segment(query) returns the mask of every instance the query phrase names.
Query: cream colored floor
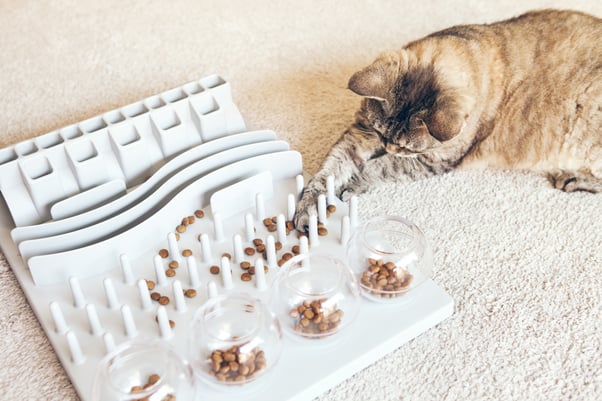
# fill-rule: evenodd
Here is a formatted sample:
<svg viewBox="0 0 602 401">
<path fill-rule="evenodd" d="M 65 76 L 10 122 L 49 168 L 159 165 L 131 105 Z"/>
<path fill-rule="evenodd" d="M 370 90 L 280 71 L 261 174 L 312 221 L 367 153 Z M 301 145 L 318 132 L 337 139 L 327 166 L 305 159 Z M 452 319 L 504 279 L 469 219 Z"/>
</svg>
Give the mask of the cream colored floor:
<svg viewBox="0 0 602 401">
<path fill-rule="evenodd" d="M 581 9 L 602 16 L 601 1 L 419 1 L 211 1 L 197 0 L 151 1 L 3 0 L 0 5 L 0 147 L 42 134 L 215 72 L 231 81 L 235 100 L 252 128 L 270 128 L 303 154 L 306 171 L 315 173 L 326 152 L 352 118 L 360 99 L 345 89 L 348 77 L 384 50 L 397 48 L 408 41 L 453 24 L 492 22 L 532 9 L 552 6 Z M 436 269 L 434 279 L 454 297 L 457 305 L 454 316 L 323 395 L 319 401 L 350 400 L 602 400 L 602 238 L 601 195 L 562 193 L 551 189 L 542 177 L 523 173 L 488 171 L 484 172 L 458 172 L 403 186 L 377 187 L 360 198 L 360 212 L 364 217 L 379 213 L 401 214 L 416 222 L 434 244 Z M 0 262 L 0 400 L 74 400 L 76 395 L 5 260 Z"/>
</svg>

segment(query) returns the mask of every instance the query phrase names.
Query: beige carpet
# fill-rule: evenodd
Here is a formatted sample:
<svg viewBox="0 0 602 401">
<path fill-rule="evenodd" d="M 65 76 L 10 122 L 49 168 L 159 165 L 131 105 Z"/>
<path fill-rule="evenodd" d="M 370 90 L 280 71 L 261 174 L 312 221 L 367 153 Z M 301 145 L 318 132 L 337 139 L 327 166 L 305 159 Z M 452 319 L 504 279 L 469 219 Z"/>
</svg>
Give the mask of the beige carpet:
<svg viewBox="0 0 602 401">
<path fill-rule="evenodd" d="M 351 119 L 360 100 L 345 89 L 348 77 L 383 50 L 392 49 L 435 30 L 459 23 L 486 22 L 513 16 L 530 9 L 552 6 L 581 9 L 602 17 L 602 1 L 413 1 L 304 1 L 188 0 L 158 1 L 4 0 L 0 1 L 0 148 L 59 128 L 216 72 L 231 82 L 235 101 L 251 128 L 270 128 L 303 154 L 306 171 L 314 173 L 329 147 Z M 602 195 L 567 194 L 551 189 L 542 177 L 526 173 L 488 171 L 484 172 L 458 172 L 412 184 L 377 188 L 360 198 L 361 215 L 389 213 L 404 215 L 417 223 L 435 246 L 435 280 L 453 296 L 457 306 L 453 317 L 321 396 L 319 400 L 602 400 Z M 5 260 L 0 262 L 0 400 L 70 400 L 78 399 Z"/>
</svg>

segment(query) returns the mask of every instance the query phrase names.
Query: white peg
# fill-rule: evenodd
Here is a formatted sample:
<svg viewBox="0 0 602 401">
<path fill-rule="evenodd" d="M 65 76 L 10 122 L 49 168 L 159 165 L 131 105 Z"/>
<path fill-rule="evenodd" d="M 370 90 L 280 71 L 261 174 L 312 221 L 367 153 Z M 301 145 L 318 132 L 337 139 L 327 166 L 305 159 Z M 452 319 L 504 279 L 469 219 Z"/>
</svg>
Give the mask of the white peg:
<svg viewBox="0 0 602 401">
<path fill-rule="evenodd" d="M 301 175 L 297 175 L 296 178 L 296 188 L 297 198 L 300 198 L 304 188 L 304 177 Z"/>
<path fill-rule="evenodd" d="M 245 215 L 245 227 L 246 241 L 250 242 L 254 239 L 255 235 L 255 229 L 253 220 L 253 216 L 250 212 Z"/>
<path fill-rule="evenodd" d="M 71 359 L 76 365 L 80 365 L 84 363 L 86 359 L 83 353 L 78 340 L 75 334 L 71 329 L 66 334 L 68 345 L 71 355 Z"/>
<path fill-rule="evenodd" d="M 238 263 L 242 262 L 244 259 L 244 253 L 242 243 L 242 239 L 240 235 L 236 233 L 233 237 L 233 246 L 234 260 L 237 264 Z"/>
<path fill-rule="evenodd" d="M 112 280 L 109 278 L 105 278 L 103 281 L 103 285 L 108 306 L 111 309 L 116 309 L 120 306 L 116 291 L 115 290 Z"/>
<path fill-rule="evenodd" d="M 209 264 L 212 260 L 211 249 L 210 240 L 208 234 L 204 233 L 203 232 L 200 237 L 202 256 L 204 262 Z"/>
<path fill-rule="evenodd" d="M 135 280 L 134 276 L 133 276 L 131 264 L 129 258 L 126 254 L 121 254 L 120 257 L 120 263 L 122 271 L 123 279 L 124 283 L 128 285 L 130 285 L 134 284 Z"/>
<path fill-rule="evenodd" d="M 177 311 L 181 313 L 186 311 L 187 307 L 186 306 L 186 302 L 184 298 L 183 289 L 180 281 L 176 279 L 177 280 L 174 280 L 172 284 L 173 294 L 175 302 L 175 306 L 176 310 Z"/>
<path fill-rule="evenodd" d="M 59 304 L 55 301 L 50 302 L 50 312 L 55 324 L 56 332 L 59 334 L 65 334 L 69 329 L 69 328 L 64 318 L 64 314 L 63 314 Z"/>
<path fill-rule="evenodd" d="M 265 211 L 265 206 L 263 194 L 261 192 L 256 194 L 256 210 L 257 220 L 261 221 L 266 218 L 265 217 L 266 212 Z"/>
<path fill-rule="evenodd" d="M 309 239 L 309 243 L 310 243 L 312 247 L 319 246 L 318 232 L 317 217 L 314 213 L 309 216 L 309 233 L 308 231 Z"/>
<path fill-rule="evenodd" d="M 277 230 L 278 240 L 282 245 L 286 245 L 287 238 L 286 237 L 286 222 L 285 218 L 283 214 L 279 214 L 277 217 Z"/>
<path fill-rule="evenodd" d="M 327 178 L 326 184 L 327 190 L 327 199 L 328 205 L 332 205 L 335 204 L 335 200 L 334 181 L 334 176 L 330 175 Z"/>
<path fill-rule="evenodd" d="M 157 309 L 157 319 L 159 326 L 160 334 L 162 338 L 166 340 L 170 339 L 173 335 L 173 331 L 171 328 L 165 307 L 161 305 Z"/>
<path fill-rule="evenodd" d="M 296 206 L 295 198 L 294 194 L 288 194 L 287 199 L 287 220 L 291 222 L 294 218 Z"/>
<path fill-rule="evenodd" d="M 130 307 L 126 304 L 121 306 L 121 310 L 122 320 L 124 325 L 125 333 L 129 338 L 133 338 L 137 335 L 137 331 L 135 323 Z"/>
<path fill-rule="evenodd" d="M 351 227 L 356 227 L 358 224 L 358 200 L 356 195 L 353 195 L 349 200 L 349 213 L 350 223 Z"/>
<path fill-rule="evenodd" d="M 142 279 L 138 280 L 137 285 L 138 290 L 140 299 L 141 307 L 144 310 L 148 310 L 152 309 L 152 302 L 148 288 L 148 286 L 146 280 Z"/>
<path fill-rule="evenodd" d="M 264 263 L 262 258 L 257 258 L 255 262 L 255 281 L 256 287 L 259 291 L 263 291 L 267 289 L 267 287 L 264 267 Z"/>
<path fill-rule="evenodd" d="M 217 286 L 215 282 L 214 281 L 210 281 L 207 285 L 208 297 L 209 299 L 217 297 L 218 293 Z"/>
<path fill-rule="evenodd" d="M 196 263 L 195 256 L 191 255 L 187 257 L 186 258 L 188 275 L 189 277 L 189 285 L 193 288 L 195 289 L 199 287 L 201 283 L 199 278 L 197 265 Z"/>
<path fill-rule="evenodd" d="M 340 241 L 341 245 L 345 246 L 348 242 L 350 237 L 350 220 L 349 216 L 343 216 L 342 220 L 341 221 L 341 232 Z"/>
<path fill-rule="evenodd" d="M 105 332 L 102 336 L 106 354 L 113 352 L 116 348 L 114 340 L 112 334 L 109 332 Z"/>
<path fill-rule="evenodd" d="M 214 233 L 214 237 L 216 242 L 222 242 L 224 239 L 224 230 L 222 218 L 220 213 L 218 212 L 217 212 L 213 214 Z"/>
<path fill-rule="evenodd" d="M 164 285 L 167 281 L 166 275 L 165 272 L 163 265 L 162 259 L 159 255 L 155 255 L 153 260 L 155 272 L 156 280 L 158 285 Z"/>
<path fill-rule="evenodd" d="M 299 240 L 300 252 L 300 254 L 308 254 L 309 252 L 309 241 L 307 236 L 301 236 Z"/>
<path fill-rule="evenodd" d="M 227 290 L 233 289 L 232 274 L 230 266 L 230 259 L 227 257 L 222 257 L 221 260 L 221 267 L 220 272 L 221 270 L 222 283 L 223 287 Z"/>
<path fill-rule="evenodd" d="M 91 334 L 95 336 L 99 336 L 103 334 L 104 331 L 101 324 L 94 304 L 87 304 L 85 307 L 87 315 L 89 325 L 91 330 Z"/>
<path fill-rule="evenodd" d="M 322 223 L 326 223 L 326 213 L 327 207 L 326 202 L 326 198 L 324 194 L 320 194 L 318 197 L 317 201 L 318 215 L 318 221 Z"/>
<path fill-rule="evenodd" d="M 177 262 L 181 262 L 181 256 L 178 244 L 175 233 L 171 232 L 169 232 L 167 236 L 168 244 L 169 251 L 171 259 L 177 261 Z"/>
<path fill-rule="evenodd" d="M 277 262 L 275 245 L 275 241 L 273 236 L 272 235 L 268 235 L 266 241 L 266 253 L 268 265 L 269 268 L 276 268 L 277 266 Z"/>
<path fill-rule="evenodd" d="M 69 279 L 69 283 L 71 290 L 75 308 L 83 308 L 85 305 L 85 298 L 82 291 L 80 286 L 79 281 L 76 277 L 70 277 Z"/>
</svg>

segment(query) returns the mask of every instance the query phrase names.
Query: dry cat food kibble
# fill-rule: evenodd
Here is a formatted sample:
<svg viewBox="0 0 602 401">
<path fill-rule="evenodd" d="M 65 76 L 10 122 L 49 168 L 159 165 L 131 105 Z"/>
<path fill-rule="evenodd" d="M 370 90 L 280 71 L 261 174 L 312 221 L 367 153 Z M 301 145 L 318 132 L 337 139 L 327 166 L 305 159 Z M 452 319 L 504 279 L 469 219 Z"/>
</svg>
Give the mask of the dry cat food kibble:
<svg viewBox="0 0 602 401">
<path fill-rule="evenodd" d="M 230 253 L 224 253 L 220 256 L 228 258 L 230 261 L 232 258 L 232 257 Z"/>
<path fill-rule="evenodd" d="M 179 267 L 179 263 L 178 262 L 174 260 L 175 261 L 171 261 L 168 265 L 169 268 L 174 269 L 178 268 Z"/>
<path fill-rule="evenodd" d="M 327 215 L 329 215 L 335 212 L 336 212 L 336 206 L 333 204 L 331 204 L 327 206 Z"/>
<path fill-rule="evenodd" d="M 216 275 L 220 273 L 220 267 L 216 265 L 212 265 L 209 270 L 210 270 L 210 273 Z"/>
<path fill-rule="evenodd" d="M 246 261 L 244 261 L 240 263 L 240 267 L 244 270 L 248 270 L 251 266 L 250 262 Z"/>
<path fill-rule="evenodd" d="M 159 252 L 159 256 L 162 258 L 167 258 L 169 255 L 169 251 L 166 249 L 161 249 Z"/>
<path fill-rule="evenodd" d="M 134 394 L 142 392 L 147 389 L 159 382 L 160 378 L 159 374 L 151 374 L 148 378 L 146 383 L 143 385 L 138 385 L 132 386 L 130 390 L 130 394 Z M 176 396 L 173 394 L 167 394 L 160 399 L 157 398 L 157 400 L 162 401 L 176 401 Z M 155 391 L 154 393 L 144 398 L 134 398 L 130 401 L 149 401 L 156 393 Z"/>
<path fill-rule="evenodd" d="M 335 305 L 327 305 L 327 299 L 318 299 L 310 302 L 306 301 L 294 308 L 290 310 L 289 315 L 293 320 L 293 324 L 294 330 L 303 334 L 307 334 L 309 338 L 314 334 L 322 336 L 332 334 L 336 331 L 342 319 L 344 312 Z"/>
<path fill-rule="evenodd" d="M 184 295 L 189 298 L 193 298 L 196 297 L 197 293 L 198 292 L 194 289 L 187 289 L 185 290 L 184 291 Z"/>
<path fill-rule="evenodd" d="M 208 362 L 210 365 L 210 374 L 214 376 L 217 380 L 224 382 L 243 382 L 252 379 L 266 368 L 266 362 L 265 353 L 257 347 L 247 351 L 240 350 L 248 347 L 244 345 L 239 346 L 234 346 L 226 350 L 214 350 L 209 356 Z"/>
<path fill-rule="evenodd" d="M 155 287 L 155 282 L 151 280 L 145 280 L 147 285 L 148 290 L 153 290 Z"/>
<path fill-rule="evenodd" d="M 196 210 L 194 213 L 194 215 L 198 218 L 203 218 L 204 216 L 204 212 L 201 210 Z"/>
<path fill-rule="evenodd" d="M 257 247 L 258 246 L 263 244 L 263 240 L 259 238 L 256 238 L 252 240 L 253 244 L 253 245 Z"/>
<path fill-rule="evenodd" d="M 244 249 L 244 253 L 249 256 L 251 256 L 255 254 L 255 249 L 251 248 L 252 247 L 248 247 Z"/>
<path fill-rule="evenodd" d="M 392 262 L 385 262 L 369 258 L 367 268 L 363 273 L 361 279 L 362 286 L 368 289 L 370 294 L 385 298 L 393 298 L 404 294 L 407 290 L 413 279 L 413 275 L 408 272 L 406 267 L 400 267 Z"/>
<path fill-rule="evenodd" d="M 182 256 L 187 257 L 192 255 L 193 254 L 191 250 L 189 249 L 184 249 L 182 252 Z"/>
<path fill-rule="evenodd" d="M 245 272 L 241 274 L 241 280 L 244 281 L 251 281 L 252 279 L 252 277 L 250 273 L 249 272 Z"/>
<path fill-rule="evenodd" d="M 176 271 L 172 268 L 168 268 L 170 269 L 167 269 L 165 273 L 167 277 L 174 277 L 176 275 Z"/>
<path fill-rule="evenodd" d="M 184 225 L 179 225 L 176 227 L 176 231 L 179 233 L 184 233 L 186 230 L 186 226 Z"/>
<path fill-rule="evenodd" d="M 160 293 L 156 292 L 152 292 L 150 295 L 151 299 L 155 301 L 159 301 L 159 300 L 161 297 Z"/>
<path fill-rule="evenodd" d="M 158 299 L 159 304 L 164 305 L 165 305 L 169 304 L 170 300 L 169 297 L 165 296 L 160 296 L 159 301 Z"/>
</svg>

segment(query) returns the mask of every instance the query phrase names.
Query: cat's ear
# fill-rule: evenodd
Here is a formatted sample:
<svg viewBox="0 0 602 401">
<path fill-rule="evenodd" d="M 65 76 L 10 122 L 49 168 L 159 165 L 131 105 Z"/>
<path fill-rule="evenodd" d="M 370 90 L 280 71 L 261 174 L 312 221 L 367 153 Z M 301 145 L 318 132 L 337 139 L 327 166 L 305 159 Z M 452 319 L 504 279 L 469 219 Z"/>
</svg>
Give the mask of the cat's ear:
<svg viewBox="0 0 602 401">
<path fill-rule="evenodd" d="M 380 56 L 370 65 L 352 75 L 348 83 L 348 88 L 356 94 L 381 101 L 390 101 L 392 89 L 399 76 L 402 67 L 406 60 L 403 51 L 399 53 L 390 52 L 385 53 Z"/>
<path fill-rule="evenodd" d="M 423 119 L 431 135 L 436 139 L 442 142 L 450 140 L 460 134 L 466 125 L 469 116 L 467 110 L 470 110 L 474 102 L 473 98 L 458 91 L 449 91 L 444 95 L 440 95 L 435 102 L 434 106 L 427 112 Z"/>
</svg>

